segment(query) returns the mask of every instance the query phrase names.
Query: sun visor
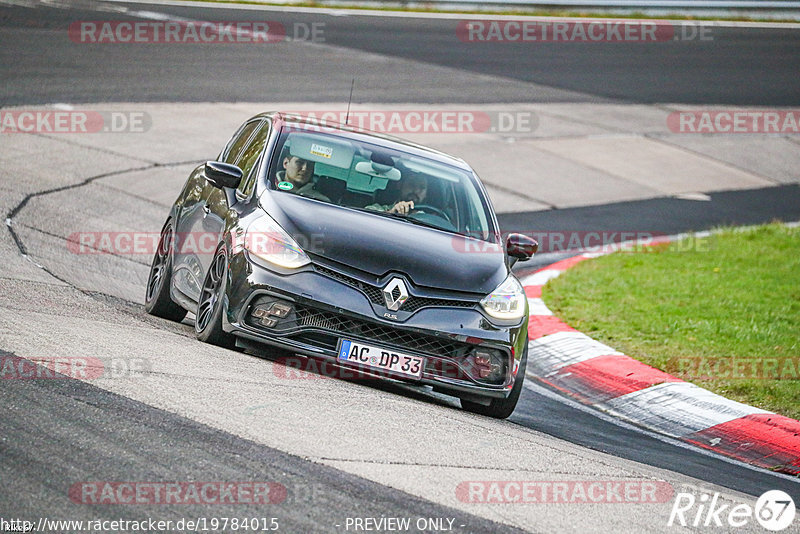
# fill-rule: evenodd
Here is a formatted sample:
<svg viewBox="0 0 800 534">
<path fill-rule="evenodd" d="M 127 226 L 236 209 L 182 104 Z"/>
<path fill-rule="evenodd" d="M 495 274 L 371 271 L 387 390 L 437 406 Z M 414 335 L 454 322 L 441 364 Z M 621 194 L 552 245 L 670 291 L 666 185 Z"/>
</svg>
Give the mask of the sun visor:
<svg viewBox="0 0 800 534">
<path fill-rule="evenodd" d="M 353 145 L 346 141 L 332 138 L 327 136 L 302 133 L 291 133 L 287 140 L 290 155 L 313 162 L 320 163 L 340 168 L 350 168 L 355 150 Z"/>
</svg>

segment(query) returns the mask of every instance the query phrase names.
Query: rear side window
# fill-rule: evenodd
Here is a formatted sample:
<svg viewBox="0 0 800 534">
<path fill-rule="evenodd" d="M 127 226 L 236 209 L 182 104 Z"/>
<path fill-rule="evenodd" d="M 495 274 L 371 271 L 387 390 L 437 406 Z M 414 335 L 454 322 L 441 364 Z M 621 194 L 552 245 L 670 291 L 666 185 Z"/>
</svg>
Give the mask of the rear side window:
<svg viewBox="0 0 800 534">
<path fill-rule="evenodd" d="M 249 138 L 262 121 L 257 120 L 255 121 L 249 122 L 242 126 L 229 142 L 224 151 L 222 157 L 223 162 L 231 164 L 235 164 L 239 156 L 242 152 Z"/>
</svg>

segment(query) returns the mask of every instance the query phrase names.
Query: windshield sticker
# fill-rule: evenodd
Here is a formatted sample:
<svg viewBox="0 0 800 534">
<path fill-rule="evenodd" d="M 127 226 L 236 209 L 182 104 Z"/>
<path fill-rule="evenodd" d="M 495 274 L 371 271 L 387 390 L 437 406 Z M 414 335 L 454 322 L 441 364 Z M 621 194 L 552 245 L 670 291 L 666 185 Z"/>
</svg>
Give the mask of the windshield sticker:
<svg viewBox="0 0 800 534">
<path fill-rule="evenodd" d="M 330 159 L 332 156 L 333 148 L 312 143 L 310 151 L 311 154 Z"/>
<path fill-rule="evenodd" d="M 289 190 L 293 189 L 294 185 L 290 182 L 284 181 L 280 181 L 277 185 L 279 189 L 285 190 Z"/>
</svg>

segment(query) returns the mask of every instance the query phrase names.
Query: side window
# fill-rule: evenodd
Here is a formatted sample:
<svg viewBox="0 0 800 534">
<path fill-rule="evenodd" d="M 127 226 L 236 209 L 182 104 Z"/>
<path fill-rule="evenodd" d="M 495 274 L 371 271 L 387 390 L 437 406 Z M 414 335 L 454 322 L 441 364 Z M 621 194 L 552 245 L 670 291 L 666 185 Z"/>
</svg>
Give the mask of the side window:
<svg viewBox="0 0 800 534">
<path fill-rule="evenodd" d="M 222 156 L 222 161 L 233 165 L 242 151 L 247 141 L 255 129 L 261 122 L 259 119 L 248 123 L 241 127 L 228 144 Z"/>
<path fill-rule="evenodd" d="M 238 165 L 243 170 L 243 179 L 239 187 L 239 191 L 245 196 L 249 195 L 252 190 L 256 178 L 254 170 L 263 152 L 266 141 L 270 131 L 270 127 L 269 123 L 265 122 L 242 152 Z"/>
</svg>

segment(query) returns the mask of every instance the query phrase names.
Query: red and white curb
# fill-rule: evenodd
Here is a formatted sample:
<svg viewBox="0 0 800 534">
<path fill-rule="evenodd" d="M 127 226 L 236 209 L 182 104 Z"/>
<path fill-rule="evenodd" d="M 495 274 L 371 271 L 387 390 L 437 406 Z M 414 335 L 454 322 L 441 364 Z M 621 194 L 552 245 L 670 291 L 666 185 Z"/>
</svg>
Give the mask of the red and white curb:
<svg viewBox="0 0 800 534">
<path fill-rule="evenodd" d="M 530 307 L 528 376 L 580 402 L 637 425 L 757 466 L 793 475 L 800 475 L 800 421 L 730 400 L 644 364 L 573 329 L 553 315 L 541 299 L 542 287 L 550 280 L 581 261 L 603 255 L 599 253 L 584 253 L 555 263 L 521 279 Z"/>
</svg>

